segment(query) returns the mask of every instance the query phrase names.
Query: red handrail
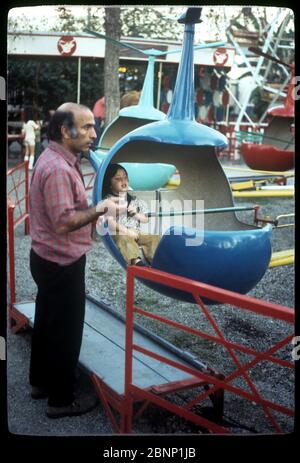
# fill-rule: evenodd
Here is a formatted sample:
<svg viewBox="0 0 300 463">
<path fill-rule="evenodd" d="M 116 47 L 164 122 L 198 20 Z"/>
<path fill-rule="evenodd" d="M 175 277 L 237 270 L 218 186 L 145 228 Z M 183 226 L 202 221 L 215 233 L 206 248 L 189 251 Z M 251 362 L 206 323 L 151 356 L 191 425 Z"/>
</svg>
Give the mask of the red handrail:
<svg viewBox="0 0 300 463">
<path fill-rule="evenodd" d="M 201 417 L 193 413 L 190 409 L 212 394 L 221 389 L 229 392 L 261 406 L 267 418 L 277 433 L 282 433 L 282 428 L 273 412 L 279 412 L 290 417 L 294 417 L 294 410 L 282 404 L 264 397 L 248 372 L 260 362 L 268 362 L 281 367 L 293 369 L 294 363 L 275 355 L 281 348 L 290 344 L 294 334 L 293 330 L 272 346 L 262 352 L 243 344 L 228 340 L 223 333 L 222 329 L 205 304 L 202 298 L 212 300 L 224 304 L 229 304 L 238 310 L 246 310 L 254 313 L 259 316 L 270 317 L 293 325 L 295 317 L 294 309 L 244 295 L 168 273 L 150 268 L 143 268 L 135 266 L 129 266 L 127 270 L 126 319 L 126 346 L 125 393 L 128 408 L 127 419 L 127 432 L 130 432 L 132 412 L 133 396 L 150 401 L 194 422 L 204 426 L 213 433 L 227 433 L 227 429 L 213 422 L 204 424 Z M 210 375 L 208 371 L 200 371 L 179 363 L 157 354 L 136 344 L 133 340 L 134 314 L 147 317 L 178 329 L 190 334 L 223 346 L 235 368 L 222 379 L 214 375 Z M 133 383 L 132 371 L 133 355 L 135 351 L 160 361 L 199 378 L 209 384 L 209 388 L 192 399 L 185 405 L 180 407 L 164 399 L 158 398 L 153 391 L 145 391 Z M 195 302 L 213 330 L 213 334 L 202 331 L 137 307 L 134 302 L 134 284 L 136 278 L 147 280 L 190 293 L 194 296 Z M 243 365 L 235 351 L 249 354 L 251 357 Z M 248 391 L 231 382 L 240 378 L 247 383 Z"/>
<path fill-rule="evenodd" d="M 16 302 L 15 267 L 14 238 L 14 231 L 16 227 L 24 221 L 25 234 L 29 234 L 29 186 L 28 161 L 26 161 L 7 171 L 7 184 L 9 185 L 7 190 L 7 198 L 8 244 L 9 270 L 10 302 L 11 305 Z"/>
</svg>

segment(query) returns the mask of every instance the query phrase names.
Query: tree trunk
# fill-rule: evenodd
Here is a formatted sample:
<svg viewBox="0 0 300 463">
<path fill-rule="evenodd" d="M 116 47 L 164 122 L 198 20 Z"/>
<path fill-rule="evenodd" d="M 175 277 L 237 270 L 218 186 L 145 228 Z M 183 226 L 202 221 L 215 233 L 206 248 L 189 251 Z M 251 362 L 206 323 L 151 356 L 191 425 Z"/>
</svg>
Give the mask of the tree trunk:
<svg viewBox="0 0 300 463">
<path fill-rule="evenodd" d="M 105 106 L 105 126 L 107 126 L 118 114 L 120 107 L 119 70 L 119 47 L 107 40 L 105 48 L 104 73 L 104 84 Z M 121 29 L 120 14 L 120 8 L 116 7 L 110 7 L 112 8 L 105 7 L 105 34 L 110 37 L 116 40 L 120 40 Z"/>
</svg>

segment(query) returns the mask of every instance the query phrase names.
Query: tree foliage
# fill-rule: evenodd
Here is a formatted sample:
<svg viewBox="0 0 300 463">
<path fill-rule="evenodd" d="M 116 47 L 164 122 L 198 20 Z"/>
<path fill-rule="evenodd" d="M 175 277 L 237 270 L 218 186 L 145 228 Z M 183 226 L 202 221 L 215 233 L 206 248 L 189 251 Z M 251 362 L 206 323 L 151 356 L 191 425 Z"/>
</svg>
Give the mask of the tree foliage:
<svg viewBox="0 0 300 463">
<path fill-rule="evenodd" d="M 80 32 L 86 27 L 93 30 L 104 33 L 105 9 L 102 7 L 86 7 L 82 10 L 86 13 L 79 17 L 75 17 L 75 16 L 71 8 L 65 7 L 57 7 L 56 11 L 58 15 L 58 20 L 57 24 L 52 29 L 58 31 Z"/>
<path fill-rule="evenodd" d="M 127 6 L 120 9 L 120 24 L 122 36 L 167 39 L 174 40 L 178 40 L 178 34 L 182 35 L 182 25 L 177 24 L 178 12 L 178 7 L 135 7 Z M 53 9 L 53 24 L 47 25 L 47 17 L 43 17 L 40 22 L 39 26 L 33 26 L 32 18 L 25 16 L 20 17 L 16 19 L 12 17 L 8 17 L 8 26 L 9 30 L 26 30 L 32 32 L 35 30 L 42 30 L 72 32 L 81 32 L 85 27 L 103 33 L 105 32 L 105 12 L 109 7 L 105 7 L 82 6 L 80 9 L 82 15 L 75 14 L 75 7 L 59 6 Z"/>
<path fill-rule="evenodd" d="M 182 37 L 182 26 L 177 22 L 178 14 L 178 8 L 170 7 L 157 7 L 153 8 L 142 6 L 144 7 L 124 8 L 121 9 L 122 28 L 122 36 L 134 37 L 153 38 L 161 39 L 178 40 L 178 36 Z"/>
<path fill-rule="evenodd" d="M 57 107 L 62 103 L 66 101 L 76 101 L 78 64 L 76 59 L 71 57 L 66 60 L 61 60 L 60 58 L 34 59 L 29 60 L 23 57 L 16 57 L 8 60 L 8 87 L 10 92 L 14 92 L 22 95 L 23 103 L 24 107 L 31 107 L 36 114 L 45 113 L 47 109 Z M 89 61 L 83 59 L 81 69 L 81 80 L 85 83 L 81 87 L 81 102 L 89 106 L 93 105 L 97 96 L 101 96 L 104 92 L 103 79 L 103 64 L 99 60 Z"/>
<path fill-rule="evenodd" d="M 13 16 L 8 16 L 8 30 L 17 32 L 23 30 L 34 32 L 42 30 L 57 31 L 67 33 L 81 33 L 85 27 L 112 36 L 118 40 L 121 36 L 150 38 L 181 41 L 184 27 L 176 21 L 180 14 L 185 11 L 186 7 L 168 6 L 129 6 L 117 8 L 89 6 L 82 6 L 76 11 L 76 7 L 59 6 L 52 9 L 55 21 L 51 26 L 47 26 L 47 17 L 41 18 L 38 26 L 34 26 L 33 17 L 23 15 L 17 19 Z M 8 84 L 9 93 L 15 93 L 24 94 L 24 105 L 35 107 L 37 112 L 41 107 L 45 111 L 50 107 L 57 107 L 61 102 L 69 100 L 76 101 L 77 85 L 77 59 L 70 57 L 66 59 L 56 58 L 31 58 L 29 62 L 25 57 L 8 57 Z M 118 73 L 118 48 L 107 44 L 106 56 L 111 57 L 106 62 L 104 71 L 103 61 L 98 59 L 90 60 L 82 59 L 81 80 L 81 102 L 91 107 L 98 98 L 106 94 L 108 107 L 107 116 L 108 122 L 118 110 L 119 100 Z M 235 7 L 224 8 L 218 7 L 203 8 L 203 17 L 202 31 L 206 28 L 209 33 L 209 39 L 218 40 L 220 29 L 225 29 L 225 24 L 233 28 L 262 32 L 268 22 L 265 8 Z M 280 58 L 288 62 L 292 61 L 290 49 L 279 49 Z M 293 38 L 293 18 L 285 29 L 285 34 Z M 112 16 L 105 22 L 105 14 Z M 80 12 L 81 16 L 76 13 Z"/>
</svg>

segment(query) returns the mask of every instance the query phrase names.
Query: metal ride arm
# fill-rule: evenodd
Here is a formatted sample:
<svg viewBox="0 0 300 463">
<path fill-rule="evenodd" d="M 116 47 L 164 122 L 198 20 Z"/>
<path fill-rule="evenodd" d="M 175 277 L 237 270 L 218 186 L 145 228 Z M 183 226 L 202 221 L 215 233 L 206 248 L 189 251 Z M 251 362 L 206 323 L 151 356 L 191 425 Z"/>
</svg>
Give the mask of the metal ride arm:
<svg viewBox="0 0 300 463">
<path fill-rule="evenodd" d="M 290 213 L 288 214 L 282 214 L 277 216 L 275 220 L 275 224 L 276 228 L 282 228 L 287 227 L 294 226 L 294 223 L 283 224 L 279 225 L 279 221 L 287 217 L 294 217 L 295 215 L 294 213 Z"/>
<path fill-rule="evenodd" d="M 283 61 L 279 59 L 268 53 L 266 53 L 258 48 L 256 47 L 249 47 L 249 51 L 253 52 L 255 54 L 260 55 L 279 64 L 283 65 L 291 69 L 294 69 L 294 66 Z"/>
<path fill-rule="evenodd" d="M 255 214 L 254 221 L 257 226 L 259 222 L 264 223 L 271 223 L 276 228 L 283 228 L 287 227 L 294 226 L 294 223 L 280 224 L 280 220 L 289 217 L 294 217 L 295 215 L 294 213 L 282 214 L 278 215 L 275 219 L 272 220 L 269 216 L 261 217 L 258 216 L 258 209 L 260 207 L 255 208 Z"/>
<path fill-rule="evenodd" d="M 289 217 L 294 217 L 295 213 L 284 214 L 278 215 L 275 219 L 271 219 L 269 216 L 261 217 L 258 216 L 258 212 L 261 207 L 257 205 L 252 206 L 241 206 L 218 208 L 204 209 L 182 210 L 172 211 L 162 212 L 164 211 L 146 213 L 146 217 L 170 217 L 188 215 L 205 214 L 216 213 L 237 212 L 241 211 L 254 210 L 254 222 L 256 226 L 260 223 L 271 223 L 274 227 L 279 228 L 294 226 L 294 223 L 283 224 L 279 224 L 280 220 Z"/>
<path fill-rule="evenodd" d="M 189 215 L 203 214 L 214 213 L 222 213 L 236 211 L 257 210 L 255 209 L 259 206 L 239 206 L 237 207 L 214 208 L 208 209 L 199 209 L 177 211 L 159 212 L 150 212 L 145 215 L 148 217 L 162 217 L 169 216 L 174 217 L 172 216 Z"/>
</svg>

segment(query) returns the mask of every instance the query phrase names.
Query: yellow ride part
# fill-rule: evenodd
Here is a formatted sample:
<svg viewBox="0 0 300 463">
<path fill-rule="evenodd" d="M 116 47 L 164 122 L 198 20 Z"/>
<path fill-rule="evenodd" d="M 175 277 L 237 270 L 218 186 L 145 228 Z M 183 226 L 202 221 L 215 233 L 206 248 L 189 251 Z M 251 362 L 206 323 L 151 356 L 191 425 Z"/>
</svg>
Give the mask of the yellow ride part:
<svg viewBox="0 0 300 463">
<path fill-rule="evenodd" d="M 293 197 L 294 195 L 294 189 L 286 190 L 269 190 L 255 189 L 257 190 L 243 191 L 233 191 L 233 197 L 241 197 L 248 198 L 255 197 L 253 198 L 262 197 Z"/>
<path fill-rule="evenodd" d="M 294 249 L 290 249 L 288 250 L 280 251 L 272 253 L 271 259 L 269 264 L 269 268 L 275 267 L 277 266 L 293 264 L 294 262 Z"/>
<path fill-rule="evenodd" d="M 227 166 L 223 166 L 224 170 L 230 170 L 244 172 L 249 174 L 254 173 L 260 174 L 264 174 L 288 177 L 294 177 L 295 174 L 293 170 L 281 172 L 277 171 L 273 171 L 257 170 L 240 167 Z"/>
</svg>

